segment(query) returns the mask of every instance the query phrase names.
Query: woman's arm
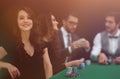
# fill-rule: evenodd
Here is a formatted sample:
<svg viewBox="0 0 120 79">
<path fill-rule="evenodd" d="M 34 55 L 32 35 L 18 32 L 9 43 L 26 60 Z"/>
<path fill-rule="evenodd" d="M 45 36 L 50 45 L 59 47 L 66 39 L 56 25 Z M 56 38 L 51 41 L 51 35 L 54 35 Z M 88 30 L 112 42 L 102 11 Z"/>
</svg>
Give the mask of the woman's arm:
<svg viewBox="0 0 120 79">
<path fill-rule="evenodd" d="M 44 67 L 45 71 L 46 79 L 49 79 L 53 74 L 52 66 L 48 53 L 48 49 L 46 47 L 44 50 L 43 60 L 44 62 Z"/>
<path fill-rule="evenodd" d="M 0 60 L 6 56 L 7 54 L 6 50 L 2 47 L 0 47 Z"/>
<path fill-rule="evenodd" d="M 78 66 L 82 63 L 84 62 L 84 58 L 79 59 L 81 60 L 74 60 L 67 62 L 65 62 L 65 67 L 67 68 L 73 66 Z"/>
<path fill-rule="evenodd" d="M 12 78 L 12 79 L 16 79 L 15 78 L 20 76 L 20 73 L 18 69 L 17 70 L 17 66 L 16 68 L 15 66 L 11 64 L 6 62 L 0 61 L 0 68 L 3 68 L 7 69 L 10 74 Z M 7 54 L 6 50 L 2 47 L 0 47 L 0 60 L 6 56 Z"/>
</svg>

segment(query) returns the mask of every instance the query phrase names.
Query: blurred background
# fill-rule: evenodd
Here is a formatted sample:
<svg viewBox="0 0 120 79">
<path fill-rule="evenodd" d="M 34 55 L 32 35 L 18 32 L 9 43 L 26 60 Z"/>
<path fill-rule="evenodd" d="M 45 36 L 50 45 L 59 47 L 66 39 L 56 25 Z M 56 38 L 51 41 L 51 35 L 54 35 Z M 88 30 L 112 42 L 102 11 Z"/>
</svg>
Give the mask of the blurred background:
<svg viewBox="0 0 120 79">
<path fill-rule="evenodd" d="M 15 15 L 12 13 L 14 8 L 18 6 L 28 6 L 33 9 L 34 9 L 35 12 L 39 14 L 39 13 L 44 12 L 52 12 L 56 15 L 57 19 L 59 22 L 59 28 L 62 24 L 61 23 L 61 18 L 63 17 L 64 13 L 68 11 L 73 10 L 79 13 L 79 21 L 78 30 L 77 28 L 76 32 L 80 37 L 84 37 L 90 41 L 92 47 L 92 44 L 94 37 L 96 34 L 97 33 L 103 30 L 104 30 L 104 18 L 107 13 L 113 11 L 120 11 L 120 0 L 4 0 L 0 0 L 0 34 L 1 38 L 7 36 L 9 36 L 10 32 L 11 28 L 10 30 L 11 24 L 10 26 L 11 17 Z"/>
</svg>

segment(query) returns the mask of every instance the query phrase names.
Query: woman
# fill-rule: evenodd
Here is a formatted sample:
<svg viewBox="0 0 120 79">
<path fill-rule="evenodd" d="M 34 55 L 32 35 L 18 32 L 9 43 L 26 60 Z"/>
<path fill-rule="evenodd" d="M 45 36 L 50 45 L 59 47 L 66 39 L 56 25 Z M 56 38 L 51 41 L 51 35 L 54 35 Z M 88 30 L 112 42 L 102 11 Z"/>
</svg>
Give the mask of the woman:
<svg viewBox="0 0 120 79">
<path fill-rule="evenodd" d="M 82 61 L 81 60 L 77 60 L 66 62 L 64 63 L 60 61 L 64 59 L 60 59 L 58 56 L 59 54 L 58 49 L 59 51 L 59 46 L 57 42 L 58 42 L 58 34 L 57 33 L 59 29 L 58 28 L 58 22 L 55 17 L 52 13 L 50 13 L 48 14 L 43 15 L 40 17 L 41 21 L 42 27 L 44 31 L 44 35 L 45 37 L 44 38 L 48 44 L 48 49 L 49 55 L 53 68 L 53 73 L 55 74 L 60 71 L 66 68 L 71 66 L 75 66 L 79 65 Z"/>
<path fill-rule="evenodd" d="M 18 70 L 18 72 L 16 69 L 13 73 L 13 77 L 11 78 L 15 78 L 19 77 L 19 79 L 48 79 L 51 75 L 52 77 L 52 66 L 50 61 L 49 58 L 46 46 L 42 37 L 43 37 L 41 32 L 39 28 L 40 27 L 38 23 L 37 24 L 36 16 L 35 18 L 33 11 L 32 13 L 31 9 L 27 8 L 22 8 L 20 9 L 19 9 L 17 13 L 16 20 L 17 25 L 14 26 L 13 29 L 14 34 L 16 39 L 15 40 L 15 51 L 14 60 L 13 60 L 15 65 Z"/>
</svg>

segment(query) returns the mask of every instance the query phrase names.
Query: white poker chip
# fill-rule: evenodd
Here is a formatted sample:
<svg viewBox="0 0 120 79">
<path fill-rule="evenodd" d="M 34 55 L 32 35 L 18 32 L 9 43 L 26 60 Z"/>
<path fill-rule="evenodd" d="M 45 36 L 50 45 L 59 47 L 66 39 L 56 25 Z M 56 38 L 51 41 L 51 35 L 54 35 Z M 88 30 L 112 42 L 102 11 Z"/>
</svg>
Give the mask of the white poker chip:
<svg viewBox="0 0 120 79">
<path fill-rule="evenodd" d="M 85 63 L 81 63 L 80 65 L 80 69 L 84 69 L 85 67 Z"/>
<path fill-rule="evenodd" d="M 85 63 L 86 65 L 90 65 L 91 64 L 91 60 L 86 60 Z"/>
<path fill-rule="evenodd" d="M 65 74 L 71 74 L 72 72 L 72 67 L 68 67 L 67 69 L 67 73 Z"/>
</svg>

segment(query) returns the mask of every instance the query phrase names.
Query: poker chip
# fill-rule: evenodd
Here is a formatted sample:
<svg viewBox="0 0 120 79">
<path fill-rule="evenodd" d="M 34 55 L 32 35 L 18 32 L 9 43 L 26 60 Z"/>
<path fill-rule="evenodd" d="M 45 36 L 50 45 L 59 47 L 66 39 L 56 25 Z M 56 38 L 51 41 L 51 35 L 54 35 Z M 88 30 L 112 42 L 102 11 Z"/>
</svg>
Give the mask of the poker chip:
<svg viewBox="0 0 120 79">
<path fill-rule="evenodd" d="M 86 65 L 87 66 L 91 65 L 91 60 L 88 60 L 84 61 L 84 62 L 79 64 L 78 67 L 78 69 L 84 69 Z"/>
<path fill-rule="evenodd" d="M 85 63 L 81 63 L 78 67 L 80 69 L 84 69 L 85 67 Z"/>
<path fill-rule="evenodd" d="M 71 77 L 69 78 L 73 77 L 71 78 L 76 77 L 80 77 L 82 76 L 78 73 L 78 69 L 85 69 L 85 67 L 91 64 L 91 60 L 86 60 L 85 62 L 83 57 L 82 59 L 79 59 L 84 62 L 80 63 L 76 68 L 76 66 L 70 67 L 67 68 L 66 77 Z"/>
<path fill-rule="evenodd" d="M 66 77 L 71 77 L 69 78 L 74 77 L 80 77 L 80 75 L 77 71 L 77 67 L 68 67 L 66 74 Z"/>
<path fill-rule="evenodd" d="M 91 60 L 86 60 L 85 63 L 88 67 L 91 63 Z"/>
<path fill-rule="evenodd" d="M 72 73 L 72 67 L 68 67 L 67 69 L 67 73 L 66 74 L 68 75 Z"/>
<path fill-rule="evenodd" d="M 81 68 L 84 69 L 85 67 L 85 63 L 81 63 Z"/>
</svg>

